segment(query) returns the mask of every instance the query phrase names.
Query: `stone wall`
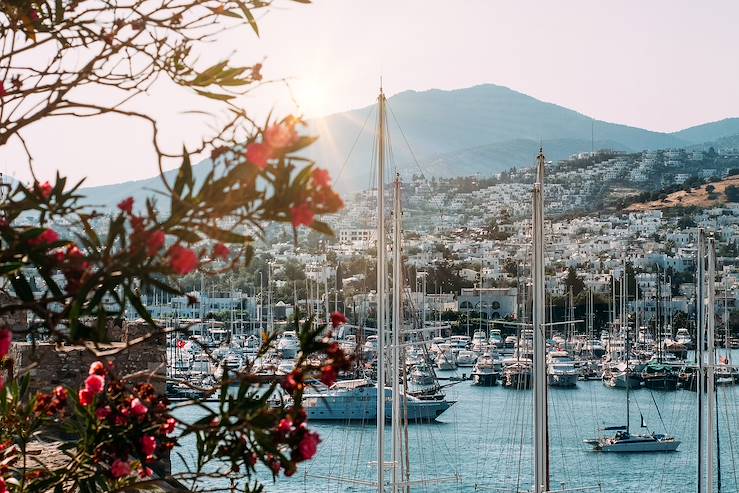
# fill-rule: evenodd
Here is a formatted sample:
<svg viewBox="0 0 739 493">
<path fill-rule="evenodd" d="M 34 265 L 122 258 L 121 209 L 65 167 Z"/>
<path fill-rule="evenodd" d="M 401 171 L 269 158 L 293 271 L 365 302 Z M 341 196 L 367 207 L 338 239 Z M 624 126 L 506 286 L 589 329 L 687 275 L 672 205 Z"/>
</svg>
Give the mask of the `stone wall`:
<svg viewBox="0 0 739 493">
<path fill-rule="evenodd" d="M 10 328 L 13 332 L 13 336 L 15 340 L 25 340 L 25 333 L 28 327 L 26 310 L 19 310 L 9 313 L 0 314 L 0 328 Z M 0 292 L 0 307 L 11 303 L 17 301 L 6 294 Z"/>
<path fill-rule="evenodd" d="M 73 388 L 82 387 L 90 365 L 95 359 L 85 347 L 42 343 L 14 342 L 10 354 L 15 372 L 31 367 L 31 389 L 48 391 L 57 385 L 63 384 Z M 166 373 L 166 347 L 162 336 L 135 345 L 105 359 L 113 361 L 116 373 L 120 376 L 142 371 L 164 377 Z M 127 343 L 149 332 L 146 324 L 137 322 L 125 322 L 122 327 L 110 328 L 111 339 L 116 338 L 113 342 L 100 345 L 99 350 L 115 349 L 125 347 Z M 160 379 L 150 379 L 144 376 L 139 379 L 143 381 L 149 380 L 155 387 L 158 393 L 165 393 L 165 382 Z"/>
</svg>

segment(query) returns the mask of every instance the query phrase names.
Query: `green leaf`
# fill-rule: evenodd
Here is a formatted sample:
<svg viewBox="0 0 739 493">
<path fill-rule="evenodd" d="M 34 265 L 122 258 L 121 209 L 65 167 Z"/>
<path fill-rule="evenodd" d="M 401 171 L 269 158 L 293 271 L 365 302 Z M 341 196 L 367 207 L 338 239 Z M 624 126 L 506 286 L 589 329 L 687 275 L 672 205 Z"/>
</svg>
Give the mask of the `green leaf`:
<svg viewBox="0 0 739 493">
<path fill-rule="evenodd" d="M 242 12 L 257 36 L 259 37 L 259 31 L 257 23 L 253 15 L 248 7 L 244 3 L 239 0 L 236 0 Z"/>
<path fill-rule="evenodd" d="M 2 275 L 10 273 L 15 271 L 21 268 L 24 265 L 20 262 L 11 262 L 4 264 L 0 265 L 0 275 Z"/>
<path fill-rule="evenodd" d="M 23 301 L 34 301 L 34 298 L 32 290 L 25 276 L 21 274 L 22 275 L 12 276 L 10 277 L 10 281 L 16 295 Z"/>
<path fill-rule="evenodd" d="M 223 230 L 219 228 L 205 224 L 201 224 L 198 228 L 212 239 L 227 243 L 238 243 L 240 244 L 245 242 L 247 238 L 243 235 L 231 231 Z"/>
<path fill-rule="evenodd" d="M 310 227 L 315 230 L 326 235 L 334 237 L 334 231 L 325 223 L 321 221 L 315 220 Z"/>
<path fill-rule="evenodd" d="M 125 295 L 140 316 L 153 327 L 156 327 L 156 324 L 152 318 L 150 313 L 147 309 L 142 303 L 140 297 L 135 294 L 126 283 L 123 286 Z"/>
<path fill-rule="evenodd" d="M 189 229 L 181 228 L 177 228 L 170 231 L 170 233 L 176 236 L 183 241 L 190 243 L 196 243 L 202 240 L 201 239 L 200 236 L 195 232 Z"/>
<path fill-rule="evenodd" d="M 174 187 L 174 193 L 178 198 L 181 196 L 185 186 L 192 188 L 193 179 L 192 178 L 192 168 L 189 153 L 183 145 L 183 161 L 177 175 Z"/>
<path fill-rule="evenodd" d="M 235 98 L 235 95 L 221 94 L 195 89 L 194 89 L 196 93 L 200 95 L 211 99 L 223 101 L 227 101 Z"/>
<path fill-rule="evenodd" d="M 210 67 L 204 71 L 198 74 L 194 79 L 189 82 L 190 85 L 204 87 L 212 84 L 218 74 L 221 73 L 226 66 L 228 61 L 224 61 Z"/>
</svg>

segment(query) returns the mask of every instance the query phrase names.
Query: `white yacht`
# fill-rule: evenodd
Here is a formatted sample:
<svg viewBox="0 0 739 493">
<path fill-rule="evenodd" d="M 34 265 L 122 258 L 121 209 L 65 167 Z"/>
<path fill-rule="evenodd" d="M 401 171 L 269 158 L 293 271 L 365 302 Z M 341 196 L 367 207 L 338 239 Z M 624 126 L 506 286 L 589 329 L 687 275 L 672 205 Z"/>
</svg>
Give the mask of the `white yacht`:
<svg viewBox="0 0 739 493">
<path fill-rule="evenodd" d="M 692 339 L 687 328 L 681 328 L 677 330 L 675 338 L 675 342 L 680 343 L 688 349 L 694 349 L 694 344 Z"/>
<path fill-rule="evenodd" d="M 303 396 L 303 406 L 310 421 L 352 421 L 365 420 L 369 421 L 377 419 L 377 388 L 374 383 L 366 379 L 339 381 L 328 389 L 320 390 L 312 389 L 307 391 Z M 401 404 L 409 421 L 433 421 L 456 402 L 443 399 L 420 399 L 411 395 L 401 394 Z M 392 388 L 385 387 L 385 419 L 390 419 L 392 411 Z"/>
<path fill-rule="evenodd" d="M 367 337 L 365 342 L 363 346 L 363 352 L 369 355 L 377 354 L 378 340 L 377 335 L 371 335 Z"/>
<path fill-rule="evenodd" d="M 299 342 L 295 331 L 284 331 L 282 334 L 278 342 L 277 349 L 278 353 L 282 358 L 287 359 L 295 358 L 299 349 Z"/>
<path fill-rule="evenodd" d="M 477 355 L 473 351 L 469 350 L 460 350 L 456 357 L 456 365 L 459 367 L 470 367 L 474 366 L 477 360 Z"/>
<path fill-rule="evenodd" d="M 456 361 L 454 353 L 451 347 L 447 344 L 440 344 L 439 347 L 439 351 L 436 356 L 435 363 L 438 369 L 447 371 L 456 369 Z"/>
<path fill-rule="evenodd" d="M 574 362 L 566 351 L 552 351 L 547 356 L 547 381 L 550 386 L 567 387 L 571 387 L 576 386 L 579 375 Z"/>
<path fill-rule="evenodd" d="M 485 386 L 492 386 L 496 385 L 500 376 L 500 369 L 493 354 L 489 352 L 486 352 L 478 358 L 472 372 L 473 383 L 476 385 Z"/>
<path fill-rule="evenodd" d="M 478 354 L 482 353 L 487 345 L 487 337 L 484 331 L 477 330 L 473 333 L 472 342 L 472 351 L 478 352 Z"/>
<path fill-rule="evenodd" d="M 471 340 L 469 336 L 456 335 L 449 338 L 449 343 L 453 349 L 461 350 L 466 349 L 470 346 Z"/>
<path fill-rule="evenodd" d="M 491 329 L 489 339 L 489 343 L 495 347 L 498 348 L 502 347 L 503 344 L 503 340 L 500 329 Z"/>
<path fill-rule="evenodd" d="M 417 385 L 432 385 L 434 382 L 434 377 L 432 369 L 428 364 L 422 363 L 413 366 L 410 372 L 409 377 L 411 382 Z"/>
<path fill-rule="evenodd" d="M 673 437 L 655 433 L 647 434 L 630 434 L 625 427 L 621 427 L 613 437 L 605 437 L 595 440 L 587 440 L 586 443 L 592 444 L 595 451 L 617 453 L 650 452 L 669 452 L 676 451 L 681 442 Z"/>
<path fill-rule="evenodd" d="M 245 352 L 249 354 L 254 354 L 258 353 L 262 343 L 260 338 L 256 335 L 252 334 L 245 339 L 243 344 Z"/>
</svg>

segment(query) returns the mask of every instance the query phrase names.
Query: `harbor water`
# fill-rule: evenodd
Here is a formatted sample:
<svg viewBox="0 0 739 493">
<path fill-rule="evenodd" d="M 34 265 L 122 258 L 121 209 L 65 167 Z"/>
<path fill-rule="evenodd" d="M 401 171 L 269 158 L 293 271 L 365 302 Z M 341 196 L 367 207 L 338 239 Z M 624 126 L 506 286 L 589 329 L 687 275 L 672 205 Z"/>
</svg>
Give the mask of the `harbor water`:
<svg viewBox="0 0 739 493">
<path fill-rule="evenodd" d="M 550 490 L 636 493 L 647 492 L 688 492 L 696 490 L 696 393 L 686 390 L 663 392 L 641 388 L 631 392 L 631 433 L 657 432 L 672 435 L 682 442 L 677 452 L 621 454 L 594 452 L 582 440 L 613 432 L 598 431 L 604 426 L 626 425 L 625 389 L 606 388 L 599 380 L 578 382 L 575 388 L 549 388 Z M 532 474 L 532 391 L 480 386 L 462 381 L 444 389 L 448 399 L 457 402 L 434 423 L 411 423 L 407 428 L 411 491 L 446 492 L 508 492 L 531 491 Z M 265 469 L 260 477 L 269 492 L 359 492 L 377 490 L 369 484 L 376 478 L 376 423 L 334 423 L 311 423 L 322 439 L 316 459 L 301 465 L 297 474 L 290 478 L 281 477 L 274 483 Z M 739 491 L 737 468 L 739 459 L 739 386 L 718 386 L 717 402 L 721 467 L 721 493 Z M 192 441 L 183 440 L 178 451 L 188 463 L 194 454 Z M 186 420 L 197 419 L 202 411 L 189 407 L 180 411 L 179 417 Z M 437 372 L 442 379 L 469 373 L 470 367 L 449 372 Z M 178 455 L 173 454 L 173 473 L 185 471 L 185 465 Z M 390 460 L 390 428 L 387 424 L 387 460 Z"/>
</svg>

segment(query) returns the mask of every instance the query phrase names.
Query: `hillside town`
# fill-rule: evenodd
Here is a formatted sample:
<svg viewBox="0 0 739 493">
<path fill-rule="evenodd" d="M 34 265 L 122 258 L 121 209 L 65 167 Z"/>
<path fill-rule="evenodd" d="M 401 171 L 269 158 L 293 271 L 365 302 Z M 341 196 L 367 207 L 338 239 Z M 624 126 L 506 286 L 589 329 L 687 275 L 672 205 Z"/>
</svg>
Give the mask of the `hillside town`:
<svg viewBox="0 0 739 493">
<path fill-rule="evenodd" d="M 739 331 L 739 260 L 739 202 L 727 201 L 707 209 L 683 208 L 629 212 L 612 207 L 599 210 L 604 197 L 626 191 L 631 196 L 657 197 L 662 194 L 646 184 L 699 188 L 704 181 L 724 178 L 739 167 L 739 152 L 733 149 L 688 152 L 682 149 L 628 154 L 606 151 L 579 154 L 567 160 L 548 164 L 546 207 L 547 268 L 546 285 L 554 319 L 577 314 L 585 313 L 585 290 L 594 292 L 596 321 L 604 325 L 612 314 L 612 286 L 625 266 L 637 275 L 645 322 L 655 315 L 658 304 L 687 328 L 695 312 L 695 287 L 693 283 L 695 244 L 700 227 L 717 238 L 719 271 L 716 283 L 721 301 L 715 313 L 734 331 Z M 470 320 L 527 319 L 530 278 L 531 187 L 533 168 L 519 168 L 485 178 L 430 179 L 417 175 L 403 182 L 403 257 L 407 272 L 409 310 L 450 322 L 455 331 L 469 330 Z M 260 245 L 254 263 L 239 273 L 214 280 L 188 276 L 182 281 L 191 288 L 194 299 L 149 292 L 142 294 L 154 317 L 203 320 L 196 332 L 206 336 L 205 321 L 209 319 L 211 336 L 249 335 L 272 321 L 288 321 L 296 309 L 324 317 L 327 310 L 343 309 L 358 322 L 374 323 L 375 291 L 376 189 L 351 194 L 342 213 L 326 219 L 335 231 L 334 239 L 321 239 L 312 232 L 297 247 L 285 230 L 271 232 L 270 241 Z M 713 168 L 691 165 L 709 159 L 715 164 Z M 33 288 L 44 290 L 44 280 L 37 277 Z"/>
</svg>

